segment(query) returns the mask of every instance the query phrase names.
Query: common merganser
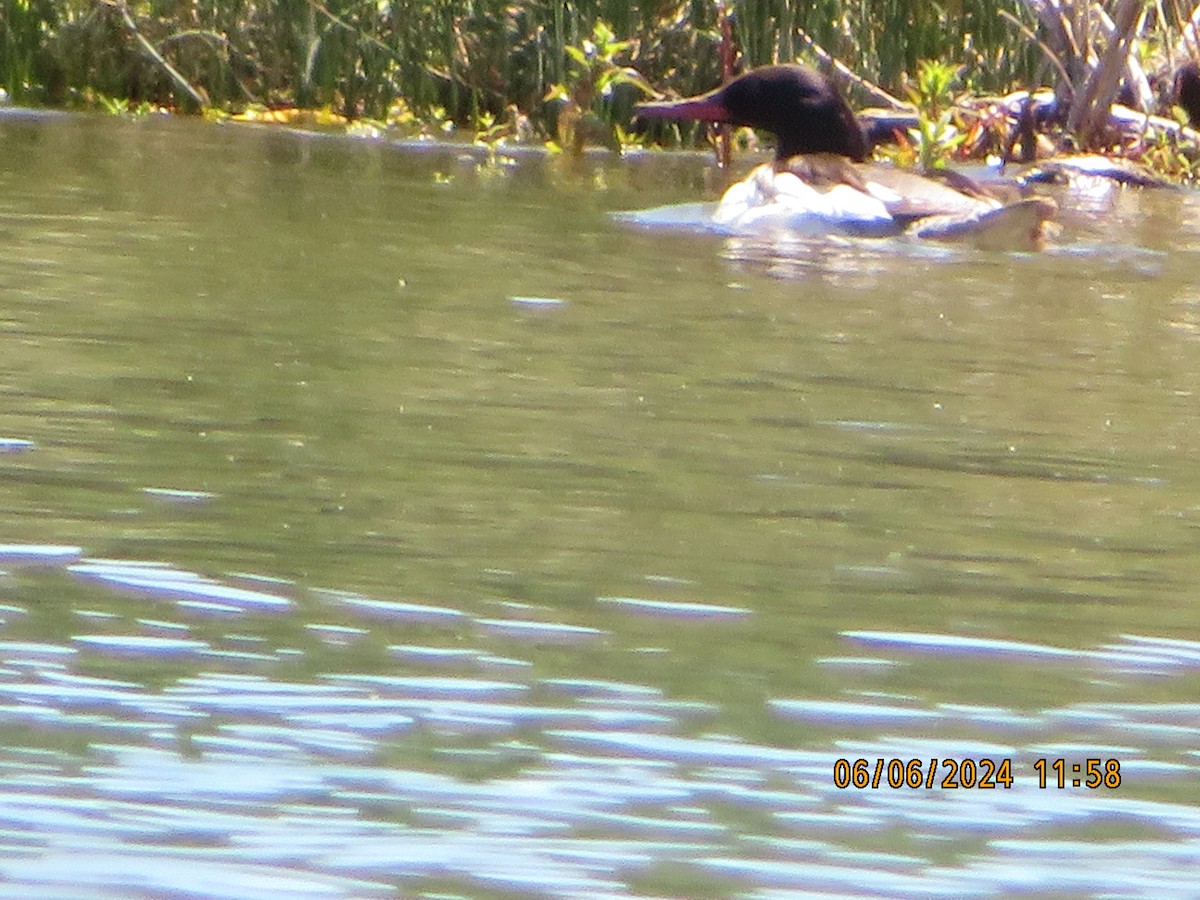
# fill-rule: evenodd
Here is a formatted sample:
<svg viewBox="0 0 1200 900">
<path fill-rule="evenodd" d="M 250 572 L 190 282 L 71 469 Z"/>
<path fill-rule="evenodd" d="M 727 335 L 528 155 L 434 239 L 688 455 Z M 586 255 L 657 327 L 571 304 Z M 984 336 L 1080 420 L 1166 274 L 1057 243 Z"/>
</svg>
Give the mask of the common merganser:
<svg viewBox="0 0 1200 900">
<path fill-rule="evenodd" d="M 943 182 L 886 166 L 865 163 L 870 149 L 863 129 L 842 97 L 822 75 L 800 65 L 775 65 L 755 69 L 704 95 L 680 100 L 641 103 L 634 110 L 642 118 L 674 118 L 747 126 L 774 133 L 777 140 L 775 161 L 755 168 L 746 179 L 728 188 L 713 215 L 713 222 L 738 234 L 776 228 L 805 231 L 834 229 L 873 237 L 907 233 L 938 240 L 964 241 L 988 249 L 1039 249 L 1044 243 L 1048 222 L 1058 208 L 1052 199 L 1035 196 L 1006 203 L 988 193 L 963 176 L 949 173 Z"/>
</svg>

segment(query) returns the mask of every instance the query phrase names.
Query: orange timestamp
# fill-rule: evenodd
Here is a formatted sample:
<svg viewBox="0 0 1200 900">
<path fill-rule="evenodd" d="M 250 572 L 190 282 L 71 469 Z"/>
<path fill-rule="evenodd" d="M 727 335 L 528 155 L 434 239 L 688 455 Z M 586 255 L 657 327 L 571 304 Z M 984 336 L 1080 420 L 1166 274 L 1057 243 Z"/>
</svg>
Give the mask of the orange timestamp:
<svg viewBox="0 0 1200 900">
<path fill-rule="evenodd" d="M 1014 785 L 1013 763 L 1010 758 L 953 759 L 932 757 L 928 759 L 877 758 L 873 760 L 838 758 L 833 765 L 833 780 L 836 788 L 885 789 L 1009 789 Z M 1033 765 L 1041 789 L 1075 787 L 1115 789 L 1121 785 L 1120 760 L 1091 758 L 1075 763 L 1062 759 L 1038 758 Z"/>
<path fill-rule="evenodd" d="M 1121 785 L 1120 761 L 1115 759 L 1088 758 L 1075 762 L 1059 758 L 1050 760 L 1043 758 L 1038 758 L 1033 765 L 1038 775 L 1039 787 L 1044 789 L 1048 787 L 1063 789 L 1067 787 L 1105 788 L 1114 789 Z"/>
<path fill-rule="evenodd" d="M 982 789 L 1011 788 L 1014 780 L 1012 773 L 1012 760 L 1007 758 L 954 759 L 933 757 L 928 759 L 877 758 L 873 761 L 862 758 L 851 761 L 845 758 L 836 759 L 833 768 L 834 785 L 839 788 L 877 789 L 884 788 L 899 789 L 903 788 Z"/>
</svg>

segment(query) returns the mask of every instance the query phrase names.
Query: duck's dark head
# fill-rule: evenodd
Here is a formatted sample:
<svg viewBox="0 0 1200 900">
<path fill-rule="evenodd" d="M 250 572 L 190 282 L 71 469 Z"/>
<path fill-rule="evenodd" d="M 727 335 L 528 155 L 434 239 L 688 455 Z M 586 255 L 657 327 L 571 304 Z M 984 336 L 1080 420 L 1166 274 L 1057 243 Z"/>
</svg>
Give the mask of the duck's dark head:
<svg viewBox="0 0 1200 900">
<path fill-rule="evenodd" d="M 677 118 L 746 126 L 773 132 L 778 139 L 776 158 L 785 159 L 798 154 L 833 153 L 858 161 L 865 159 L 869 148 L 863 131 L 854 114 L 831 84 L 818 73 L 799 65 L 777 65 L 755 69 L 706 94 L 689 99 L 638 104 L 636 114 L 648 118 Z"/>
<path fill-rule="evenodd" d="M 1173 101 L 1187 113 L 1190 123 L 1194 127 L 1200 127 L 1200 67 L 1194 62 L 1187 62 L 1176 71 L 1173 87 Z"/>
</svg>

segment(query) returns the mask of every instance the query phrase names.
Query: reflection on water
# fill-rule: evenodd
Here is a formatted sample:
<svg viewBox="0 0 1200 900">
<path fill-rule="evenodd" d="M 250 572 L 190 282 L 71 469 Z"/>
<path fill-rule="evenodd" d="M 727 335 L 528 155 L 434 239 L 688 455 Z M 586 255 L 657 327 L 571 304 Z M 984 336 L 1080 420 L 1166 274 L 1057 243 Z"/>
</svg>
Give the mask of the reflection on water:
<svg viewBox="0 0 1200 900">
<path fill-rule="evenodd" d="M 1064 892 L 1186 895 L 1193 887 L 1188 846 L 1200 829 L 1200 810 L 1165 793 L 1196 778 L 1198 704 L 1187 702 L 1072 702 L 1044 708 L 944 702 L 887 688 L 892 666 L 908 666 L 912 653 L 937 661 L 968 660 L 982 679 L 1040 678 L 1052 665 L 1082 683 L 1102 681 L 1114 697 L 1135 695 L 1146 677 L 1184 679 L 1200 670 L 1200 642 L 1127 635 L 1104 647 L 1075 650 L 1028 642 L 888 631 L 847 631 L 839 667 L 887 662 L 883 681 L 866 690 L 847 681 L 818 699 L 778 698 L 766 686 L 762 708 L 779 722 L 771 742 L 715 730 L 734 713 L 719 702 L 676 699 L 656 685 L 608 679 L 542 676 L 549 646 L 628 634 L 622 616 L 654 617 L 664 643 L 678 626 L 735 629 L 748 610 L 627 598 L 598 598 L 614 610 L 610 631 L 522 619 L 485 620 L 460 611 L 288 588 L 314 614 L 344 611 L 342 635 L 383 638 L 381 622 L 422 629 L 430 645 L 389 645 L 386 672 L 356 671 L 355 643 L 338 643 L 325 673 L 296 682 L 290 666 L 306 648 L 269 643 L 243 616 L 287 608 L 219 580 L 165 566 L 85 560 L 65 565 L 66 573 L 129 593 L 154 619 L 79 609 L 80 629 L 60 643 L 0 642 L 0 717 L 8 734 L 26 736 L 4 753 L 3 872 L 23 896 L 65 896 L 85 883 L 94 895 L 363 896 L 449 881 L 468 893 L 482 889 L 564 896 L 620 895 L 636 885 L 671 894 L 708 887 L 846 891 L 893 896 L 984 896 L 1036 885 Z M 56 567 L 14 573 L 28 592 L 59 577 L 70 547 L 4 547 L 6 563 Z M 888 775 L 858 787 L 837 783 L 837 760 L 884 760 Z M 956 766 L 967 759 L 986 769 L 1009 760 L 1011 782 L 978 789 Z M 1090 758 L 1120 777 L 1115 789 L 1068 787 Z M 1081 828 L 1121 837 L 1107 856 L 1076 837 Z M 921 766 L 916 790 L 901 781 L 892 759 Z M 1035 774 L 1036 760 L 1065 760 L 1061 789 L 1052 769 Z M 206 640 L 192 638 L 214 614 L 226 623 Z M 655 663 L 667 680 L 675 661 L 666 647 Z M 1084 870 L 1069 864 L 1081 853 L 1098 857 Z M 21 619 L 35 612 L 13 604 L 5 617 Z M 956 848 L 954 862 L 939 862 L 947 843 Z M 609 648 L 614 659 L 641 650 Z"/>
<path fill-rule="evenodd" d="M 1194 459 L 1200 355 L 1191 322 L 1198 263 L 1191 196 L 1115 195 L 1104 224 L 1068 216 L 1062 245 L 1041 256 L 1006 256 L 849 241 L 762 244 L 615 224 L 611 211 L 696 199 L 707 185 L 695 159 L 592 160 L 581 169 L 531 159 L 499 178 L 452 154 L 183 122 L 0 118 L 0 321 L 6 334 L 0 435 L 0 897 L 795 896 L 1193 895 L 1200 845 L 1195 539 L 1200 497 Z M 1007 761 L 1012 785 L 966 787 Z M 1112 783 L 1089 789 L 1089 759 Z M 861 786 L 837 783 L 858 759 Z"/>
</svg>

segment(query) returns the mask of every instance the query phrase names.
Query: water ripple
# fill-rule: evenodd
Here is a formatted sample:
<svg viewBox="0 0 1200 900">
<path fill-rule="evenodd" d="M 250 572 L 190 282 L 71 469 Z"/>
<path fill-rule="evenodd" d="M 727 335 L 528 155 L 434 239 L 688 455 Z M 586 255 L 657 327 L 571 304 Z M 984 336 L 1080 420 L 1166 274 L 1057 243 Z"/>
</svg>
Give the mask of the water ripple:
<svg viewBox="0 0 1200 900">
<path fill-rule="evenodd" d="M 841 637 L 873 655 L 824 658 L 824 677 L 846 682 L 840 696 L 764 697 L 742 710 L 771 723 L 778 745 L 704 731 L 726 721 L 727 707 L 633 678 L 563 676 L 547 660 L 599 647 L 645 666 L 668 665 L 673 654 L 624 650 L 619 621 L 611 631 L 549 620 L 543 607 L 511 600 L 496 604 L 511 618 L 479 619 L 458 610 L 313 590 L 312 599 L 353 616 L 354 625 L 310 623 L 283 643 L 268 629 L 220 633 L 220 624 L 83 609 L 91 630 L 62 643 L 15 640 L 0 642 L 0 727 L 31 730 L 86 746 L 86 753 L 21 756 L 17 748 L 0 752 L 0 878 L 13 896 L 74 895 L 60 868 L 68 849 L 93 897 L 148 895 L 368 897 L 451 883 L 459 895 L 498 891 L 566 898 L 627 895 L 631 885 L 649 883 L 664 897 L 683 890 L 658 872 L 686 872 L 684 883 L 716 877 L 748 896 L 789 896 L 816 891 L 908 897 L 993 895 L 1001 871 L 1022 840 L 1032 840 L 1058 866 L 1058 837 L 1082 828 L 1174 836 L 1176 857 L 1141 855 L 1139 881 L 1100 866 L 1062 881 L 1083 893 L 1144 884 L 1178 892 L 1189 842 L 1200 842 L 1200 814 L 1192 807 L 1117 791 L 1060 793 L 1035 786 L 1034 759 L 1119 759 L 1127 785 L 1183 788 L 1200 773 L 1200 704 L 1109 700 L 1029 710 L 995 704 L 929 703 L 884 689 L 899 668 L 889 654 L 1002 661 L 1010 673 L 1069 660 L 1116 680 L 1152 665 L 1169 676 L 1195 670 L 1195 642 L 1131 634 L 1085 650 L 927 632 L 845 631 Z M 1014 786 L 998 790 L 846 789 L 833 783 L 837 760 L 1012 760 Z M 164 564 L 88 560 L 67 564 L 83 586 L 132 582 L 156 600 L 172 589 L 197 598 L 219 590 L 260 592 L 290 603 L 309 596 L 302 586 L 242 573 L 221 581 Z M 385 662 L 390 668 L 284 677 L 282 667 L 310 652 Z M 717 621 L 746 618 L 740 608 L 666 603 L 667 616 Z M 159 681 L 92 673 L 95 665 L 150 662 Z M 927 849 L 948 836 L 975 849 L 955 863 Z M 527 658 L 500 658 L 480 648 L 498 639 L 526 646 Z M 862 849 L 881 830 L 898 837 L 890 853 Z M 402 628 L 445 643 L 387 643 Z M 213 888 L 186 880 L 200 864 L 212 867 Z"/>
</svg>

